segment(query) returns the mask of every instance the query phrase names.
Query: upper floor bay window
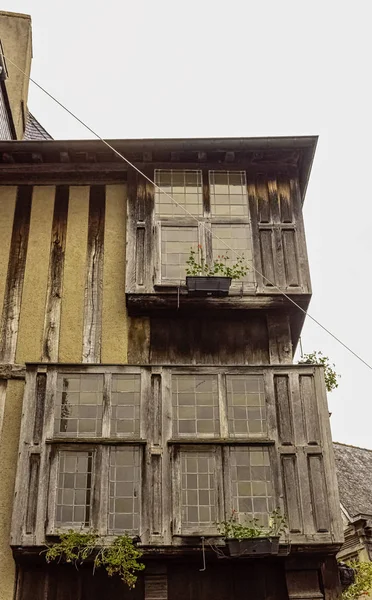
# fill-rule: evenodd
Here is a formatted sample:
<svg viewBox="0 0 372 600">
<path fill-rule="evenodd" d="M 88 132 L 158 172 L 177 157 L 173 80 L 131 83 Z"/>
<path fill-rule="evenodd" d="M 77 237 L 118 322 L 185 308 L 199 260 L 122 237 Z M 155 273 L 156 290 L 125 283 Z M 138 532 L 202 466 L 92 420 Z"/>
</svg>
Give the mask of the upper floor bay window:
<svg viewBox="0 0 372 600">
<path fill-rule="evenodd" d="M 159 253 L 156 283 L 174 285 L 184 283 L 186 274 L 186 264 L 191 248 L 199 253 L 199 260 L 204 259 L 210 266 L 220 256 L 228 257 L 225 264 L 230 265 L 236 262 L 237 256 L 243 256 L 249 270 L 243 281 L 237 285 L 251 287 L 255 281 L 253 268 L 251 231 L 250 226 L 246 175 L 245 171 L 210 171 L 205 173 L 200 170 L 155 170 L 155 182 L 168 196 L 155 187 L 155 217 L 157 229 Z"/>
</svg>

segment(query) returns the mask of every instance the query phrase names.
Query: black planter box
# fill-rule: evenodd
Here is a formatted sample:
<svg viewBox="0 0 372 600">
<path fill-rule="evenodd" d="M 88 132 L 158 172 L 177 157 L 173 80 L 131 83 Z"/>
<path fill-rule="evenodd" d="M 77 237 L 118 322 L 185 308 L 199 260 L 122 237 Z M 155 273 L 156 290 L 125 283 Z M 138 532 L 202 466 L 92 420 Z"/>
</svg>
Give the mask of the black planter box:
<svg viewBox="0 0 372 600">
<path fill-rule="evenodd" d="M 226 539 L 226 546 L 230 556 L 235 557 L 245 555 L 243 556 L 252 555 L 267 555 L 278 554 L 279 548 L 279 537 L 273 537 L 269 538 L 263 537 L 261 538 L 252 538 L 239 540 L 237 539 Z"/>
<path fill-rule="evenodd" d="M 218 296 L 227 296 L 228 294 L 232 279 L 228 277 L 213 276 L 209 277 L 203 276 L 187 276 L 186 281 L 187 289 L 190 294 L 203 296 L 207 295 Z"/>
</svg>

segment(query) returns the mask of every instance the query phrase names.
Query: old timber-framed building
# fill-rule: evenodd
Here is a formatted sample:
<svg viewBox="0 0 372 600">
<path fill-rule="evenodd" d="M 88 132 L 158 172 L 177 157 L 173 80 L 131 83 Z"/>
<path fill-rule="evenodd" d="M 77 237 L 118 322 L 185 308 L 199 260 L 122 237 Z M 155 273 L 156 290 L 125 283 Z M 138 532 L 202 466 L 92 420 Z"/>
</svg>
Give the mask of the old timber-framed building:
<svg viewBox="0 0 372 600">
<path fill-rule="evenodd" d="M 17 600 L 125 598 L 152 600 L 221 600 L 236 598 L 310 600 L 337 598 L 339 589 L 336 553 L 344 542 L 323 373 L 320 367 L 292 364 L 304 314 L 276 289 L 275 284 L 305 309 L 309 305 L 311 289 L 301 208 L 316 146 L 316 137 L 270 138 L 112 141 L 113 146 L 189 210 L 188 215 L 100 142 L 91 141 L 0 142 L 0 296 L 1 316 L 0 381 L 2 486 L 0 490 L 1 520 L 12 518 L 7 567 L 17 589 Z M 132 593 L 123 584 L 89 568 L 46 564 L 39 550 L 58 530 L 95 528 L 107 537 L 125 531 L 140 537 L 146 568 Z M 288 530 L 275 557 L 221 559 L 211 547 L 221 542 L 215 525 L 236 510 L 240 517 L 266 518 L 276 506 L 287 516 Z M 227 297 L 194 297 L 184 287 L 185 263 L 191 246 L 203 245 L 208 261 L 224 251 L 221 238 L 245 257 L 251 270 L 243 280 L 233 284 Z M 6 588 L 0 578 L 0 598 L 11 598 L 8 573 Z M 202 538 L 205 542 L 206 566 L 203 571 Z"/>
</svg>

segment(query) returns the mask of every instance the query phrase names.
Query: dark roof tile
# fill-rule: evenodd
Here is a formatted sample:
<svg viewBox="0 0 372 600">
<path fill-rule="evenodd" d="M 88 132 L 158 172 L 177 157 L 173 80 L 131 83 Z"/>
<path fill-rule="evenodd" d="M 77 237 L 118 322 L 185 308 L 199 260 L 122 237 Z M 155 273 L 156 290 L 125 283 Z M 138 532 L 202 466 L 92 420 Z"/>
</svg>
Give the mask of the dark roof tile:
<svg viewBox="0 0 372 600">
<path fill-rule="evenodd" d="M 333 443 L 334 449 L 338 482 L 339 486 L 340 501 L 351 517 L 359 515 L 372 515 L 372 450 L 357 447 L 338 443 Z"/>
</svg>

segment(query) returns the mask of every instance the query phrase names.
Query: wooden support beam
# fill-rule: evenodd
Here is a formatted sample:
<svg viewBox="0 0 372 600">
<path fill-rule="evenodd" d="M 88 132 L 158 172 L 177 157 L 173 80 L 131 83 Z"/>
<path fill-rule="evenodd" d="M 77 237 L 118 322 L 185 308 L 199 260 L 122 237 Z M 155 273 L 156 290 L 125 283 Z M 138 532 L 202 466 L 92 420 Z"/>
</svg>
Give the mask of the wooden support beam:
<svg viewBox="0 0 372 600">
<path fill-rule="evenodd" d="M 11 364 L 0 364 L 0 380 L 15 379 L 25 379 L 25 365 L 17 364 Z"/>
</svg>

